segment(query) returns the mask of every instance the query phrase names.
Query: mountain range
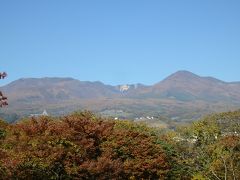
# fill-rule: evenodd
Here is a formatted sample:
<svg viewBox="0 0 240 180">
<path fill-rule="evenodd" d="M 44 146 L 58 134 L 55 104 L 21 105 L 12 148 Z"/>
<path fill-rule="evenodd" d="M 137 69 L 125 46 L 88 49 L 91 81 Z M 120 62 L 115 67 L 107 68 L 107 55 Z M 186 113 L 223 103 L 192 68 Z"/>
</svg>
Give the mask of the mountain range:
<svg viewBox="0 0 240 180">
<path fill-rule="evenodd" d="M 102 82 L 97 82 L 81 81 L 71 78 L 23 78 L 12 82 L 0 88 L 9 98 L 9 106 L 0 110 L 0 117 L 7 117 L 10 121 L 14 121 L 18 117 L 27 116 L 33 113 L 38 113 L 46 109 L 50 115 L 62 115 L 77 110 L 81 110 L 85 109 L 94 111 L 103 115 L 121 118 L 135 118 L 151 116 L 152 117 L 165 117 L 171 120 L 178 121 L 186 121 L 194 119 L 209 113 L 230 110 L 234 110 L 240 108 L 240 82 L 226 82 L 210 77 L 202 77 L 187 71 L 178 71 L 159 82 L 151 86 L 147 86 L 142 84 L 128 84 L 115 86 L 103 84 Z"/>
</svg>

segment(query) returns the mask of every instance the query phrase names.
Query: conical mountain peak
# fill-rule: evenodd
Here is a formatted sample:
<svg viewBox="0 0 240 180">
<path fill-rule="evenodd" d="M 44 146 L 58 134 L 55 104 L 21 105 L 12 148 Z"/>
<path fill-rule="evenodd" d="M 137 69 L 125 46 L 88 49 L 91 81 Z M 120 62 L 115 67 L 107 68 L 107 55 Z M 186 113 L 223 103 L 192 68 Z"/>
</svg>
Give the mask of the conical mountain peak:
<svg viewBox="0 0 240 180">
<path fill-rule="evenodd" d="M 189 71 L 181 70 L 182 71 L 178 71 L 172 74 L 166 78 L 161 82 L 159 83 L 166 82 L 180 82 L 193 81 L 201 79 L 201 77 Z"/>
</svg>

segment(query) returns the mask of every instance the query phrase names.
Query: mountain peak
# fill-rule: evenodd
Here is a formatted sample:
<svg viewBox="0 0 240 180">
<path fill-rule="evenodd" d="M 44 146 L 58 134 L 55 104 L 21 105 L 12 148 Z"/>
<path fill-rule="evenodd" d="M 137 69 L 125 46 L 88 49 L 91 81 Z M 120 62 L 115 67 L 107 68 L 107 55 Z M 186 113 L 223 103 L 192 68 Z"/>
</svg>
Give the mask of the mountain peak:
<svg viewBox="0 0 240 180">
<path fill-rule="evenodd" d="M 199 76 L 189 71 L 183 70 L 179 70 L 181 71 L 178 71 L 172 74 L 172 75 L 177 76 L 194 76 L 197 77 L 195 76 L 199 77 Z"/>
<path fill-rule="evenodd" d="M 110 116 L 115 116 L 116 110 L 124 110 L 119 116 L 126 117 L 141 116 L 145 113 L 150 113 L 159 114 L 160 110 L 164 114 L 174 117 L 178 116 L 187 117 L 190 111 L 195 113 L 202 114 L 205 112 L 215 111 L 230 107 L 239 107 L 240 103 L 240 83 L 226 83 L 211 77 L 204 77 L 196 75 L 188 71 L 177 71 L 162 81 L 152 86 L 146 86 L 139 84 L 124 84 L 116 86 L 106 85 L 100 82 L 81 81 L 69 78 L 39 78 L 21 79 L 1 87 L 2 91 L 6 92 L 9 99 L 9 103 L 8 112 L 15 112 L 20 115 L 29 115 L 43 108 L 48 110 L 53 115 L 57 115 L 73 111 L 77 109 L 86 109 L 93 110 L 97 112 L 103 112 L 108 111 Z"/>
<path fill-rule="evenodd" d="M 183 70 L 179 70 L 181 71 L 178 71 L 169 76 L 165 79 L 164 80 L 164 81 L 175 80 L 175 81 L 178 80 L 191 80 L 198 79 L 201 77 L 189 71 Z"/>
</svg>

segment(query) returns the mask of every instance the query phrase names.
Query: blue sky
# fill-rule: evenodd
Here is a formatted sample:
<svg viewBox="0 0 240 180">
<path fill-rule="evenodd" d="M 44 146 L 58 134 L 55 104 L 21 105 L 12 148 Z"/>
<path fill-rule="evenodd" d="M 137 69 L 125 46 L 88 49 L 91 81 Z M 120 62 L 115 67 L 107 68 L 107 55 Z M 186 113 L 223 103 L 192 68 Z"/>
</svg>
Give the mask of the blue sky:
<svg viewBox="0 0 240 180">
<path fill-rule="evenodd" d="M 8 79 L 0 82 L 1 85 L 22 77 L 71 77 L 81 80 L 95 81 L 99 80 L 107 84 L 141 83 L 148 84 L 153 84 L 178 70 L 188 70 L 203 76 L 212 76 L 227 81 L 240 81 L 240 0 L 234 0 L 148 0 L 70 0 L 41 0 L 37 1 L 29 0 L 1 0 L 0 5 L 0 59 L 1 63 L 0 70 L 7 71 L 9 75 Z"/>
</svg>

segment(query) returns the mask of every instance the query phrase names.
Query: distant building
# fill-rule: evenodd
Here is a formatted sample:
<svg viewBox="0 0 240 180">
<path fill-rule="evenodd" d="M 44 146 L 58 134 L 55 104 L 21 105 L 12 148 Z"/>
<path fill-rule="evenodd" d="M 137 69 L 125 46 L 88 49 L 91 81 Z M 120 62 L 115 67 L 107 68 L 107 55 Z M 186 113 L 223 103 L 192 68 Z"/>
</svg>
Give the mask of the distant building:
<svg viewBox="0 0 240 180">
<path fill-rule="evenodd" d="M 35 117 L 44 116 L 48 116 L 48 114 L 46 110 L 44 110 L 43 113 L 39 114 L 30 114 L 30 117 Z"/>
<path fill-rule="evenodd" d="M 121 85 L 119 90 L 122 92 L 128 91 L 130 88 L 130 86 L 128 85 Z"/>
</svg>

